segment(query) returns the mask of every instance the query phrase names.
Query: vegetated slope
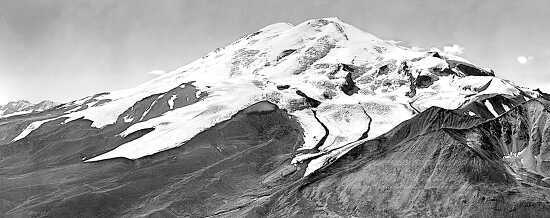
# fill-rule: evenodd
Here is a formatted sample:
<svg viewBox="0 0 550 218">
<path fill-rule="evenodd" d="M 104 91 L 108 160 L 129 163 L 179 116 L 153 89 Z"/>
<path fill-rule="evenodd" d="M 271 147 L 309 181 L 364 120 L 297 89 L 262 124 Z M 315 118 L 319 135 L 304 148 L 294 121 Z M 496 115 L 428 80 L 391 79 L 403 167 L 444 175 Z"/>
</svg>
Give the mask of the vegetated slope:
<svg viewBox="0 0 550 218">
<path fill-rule="evenodd" d="M 78 159 L 83 150 L 93 150 L 97 146 L 109 141 L 124 140 L 131 140 L 139 135 L 131 135 L 124 139 L 105 137 L 111 135 L 105 132 L 86 133 L 81 139 L 67 141 L 51 139 L 67 137 L 67 134 L 81 135 L 85 131 L 98 131 L 81 127 L 90 123 L 84 121 L 72 122 L 69 128 L 77 131 L 62 130 L 48 133 L 39 137 L 30 137 L 29 144 L 34 144 L 31 140 L 45 140 L 46 147 L 38 148 L 21 143 L 0 147 L 2 158 L 0 174 L 2 185 L 2 207 L 5 216 L 74 217 L 108 217 L 148 215 L 166 216 L 202 216 L 223 213 L 226 209 L 257 201 L 270 193 L 280 183 L 293 179 L 301 178 L 301 174 L 295 172 L 301 169 L 290 164 L 296 148 L 302 143 L 301 130 L 297 122 L 284 111 L 267 102 L 260 102 L 240 112 L 231 119 L 221 123 L 195 137 L 184 146 L 162 152 L 136 160 L 129 160 L 120 158 L 94 163 L 85 163 Z"/>
</svg>

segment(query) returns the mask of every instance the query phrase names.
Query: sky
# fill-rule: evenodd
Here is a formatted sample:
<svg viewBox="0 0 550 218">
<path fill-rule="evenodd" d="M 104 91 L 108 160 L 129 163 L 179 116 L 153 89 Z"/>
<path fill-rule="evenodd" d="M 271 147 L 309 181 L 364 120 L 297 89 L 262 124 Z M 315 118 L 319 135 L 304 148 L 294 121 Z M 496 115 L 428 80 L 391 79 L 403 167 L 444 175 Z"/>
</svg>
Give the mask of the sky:
<svg viewBox="0 0 550 218">
<path fill-rule="evenodd" d="M 273 23 L 282 22 L 297 24 L 312 18 L 338 17 L 345 22 L 384 39 L 405 41 L 408 45 L 428 48 L 435 47 L 455 52 L 479 65 L 494 69 L 497 76 L 514 81 L 518 84 L 550 90 L 550 30 L 547 25 L 550 18 L 550 1 L 543 0 L 537 1 L 496 0 L 492 1 L 466 0 L 445 0 L 423 1 L 398 0 L 366 1 L 314 0 L 310 1 L 284 0 L 271 1 L 259 0 L 159 0 L 155 1 L 127 0 L 58 0 L 54 1 L 38 0 L 0 0 L 0 103 L 10 100 L 25 99 L 35 102 L 46 99 L 64 102 L 101 92 L 134 87 L 153 78 L 164 71 L 169 71 L 189 63 L 216 48 L 225 46 L 245 35 Z"/>
</svg>

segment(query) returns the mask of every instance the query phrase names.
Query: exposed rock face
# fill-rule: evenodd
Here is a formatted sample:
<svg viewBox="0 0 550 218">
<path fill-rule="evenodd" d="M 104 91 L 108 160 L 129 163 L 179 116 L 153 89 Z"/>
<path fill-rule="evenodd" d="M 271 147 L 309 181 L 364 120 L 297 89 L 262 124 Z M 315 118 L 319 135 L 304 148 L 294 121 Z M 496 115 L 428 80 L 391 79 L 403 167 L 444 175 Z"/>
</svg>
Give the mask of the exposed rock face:
<svg viewBox="0 0 550 218">
<path fill-rule="evenodd" d="M 488 140 L 497 140 L 500 146 L 493 148 L 496 154 L 510 162 L 512 167 L 516 174 L 534 174 L 544 177 L 550 177 L 550 102 L 544 99 L 537 99 L 525 103 L 515 108 L 497 119 L 487 123 L 480 127 L 479 132 Z M 526 176 L 521 179 L 536 183 L 541 181 L 530 179 Z M 523 175 L 517 175 L 521 178 Z"/>
<path fill-rule="evenodd" d="M 419 88 L 426 88 L 432 85 L 433 84 L 433 80 L 432 77 L 428 76 L 418 76 L 415 81 L 415 86 Z"/>
<path fill-rule="evenodd" d="M 345 78 L 345 82 L 341 87 L 341 89 L 344 93 L 348 95 L 352 95 L 358 92 L 359 90 L 359 88 L 358 88 L 353 80 L 352 75 L 351 73 L 348 73 Z"/>
<path fill-rule="evenodd" d="M 375 37 L 335 18 L 312 19 L 298 25 L 274 24 L 253 33 L 192 63 L 132 89 L 101 93 L 77 100 L 43 111 L 0 118 L 0 216 L 13 217 L 306 217 L 314 216 L 352 217 L 410 216 L 539 217 L 550 214 L 549 165 L 549 95 L 536 90 L 520 87 L 494 76 L 493 72 L 477 66 L 461 58 L 438 51 L 409 49 Z"/>
</svg>

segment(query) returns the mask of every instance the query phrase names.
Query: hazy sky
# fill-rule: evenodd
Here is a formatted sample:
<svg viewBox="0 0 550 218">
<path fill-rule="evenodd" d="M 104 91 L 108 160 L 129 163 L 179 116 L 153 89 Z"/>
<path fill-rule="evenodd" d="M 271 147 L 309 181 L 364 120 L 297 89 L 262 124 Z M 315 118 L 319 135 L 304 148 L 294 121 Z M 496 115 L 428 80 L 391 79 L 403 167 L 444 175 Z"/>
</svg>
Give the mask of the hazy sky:
<svg viewBox="0 0 550 218">
<path fill-rule="evenodd" d="M 299 23 L 311 18 L 330 17 L 335 16 L 352 25 L 385 39 L 402 40 L 419 47 L 441 47 L 456 44 L 464 48 L 463 56 L 478 64 L 495 69 L 498 76 L 525 84 L 550 87 L 550 31 L 548 27 L 550 19 L 550 0 L 534 1 L 498 0 L 492 1 L 466 0 L 402 1 L 347 1 L 327 0 L 305 1 L 292 0 L 286 1 L 239 0 L 213 1 L 203 0 L 181 1 L 67 0 L 46 1 L 36 0 L 0 0 L 0 102 L 15 99 L 67 101 L 100 92 L 132 87 L 153 78 L 149 71 L 158 70 L 170 70 L 186 64 L 216 48 L 225 46 L 246 33 L 251 33 L 267 25 L 278 22 Z"/>
</svg>

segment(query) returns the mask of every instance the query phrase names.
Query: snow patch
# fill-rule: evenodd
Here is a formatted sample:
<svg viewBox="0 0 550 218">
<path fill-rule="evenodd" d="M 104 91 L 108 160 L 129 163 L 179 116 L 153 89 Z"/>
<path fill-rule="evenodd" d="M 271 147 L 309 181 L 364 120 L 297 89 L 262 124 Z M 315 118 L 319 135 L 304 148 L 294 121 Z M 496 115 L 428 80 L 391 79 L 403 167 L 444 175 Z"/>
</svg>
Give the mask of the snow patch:
<svg viewBox="0 0 550 218">
<path fill-rule="evenodd" d="M 175 95 L 172 95 L 170 99 L 168 101 L 169 108 L 171 111 L 174 107 L 174 101 L 177 97 L 177 95 L 173 94 Z"/>
<path fill-rule="evenodd" d="M 511 109 L 505 104 L 502 105 L 505 111 L 507 112 Z"/>
<path fill-rule="evenodd" d="M 28 114 L 34 112 L 31 110 L 26 110 L 24 111 L 20 111 L 5 115 L 1 116 L 0 117 L 1 118 L 6 118 L 14 116 Z"/>
<path fill-rule="evenodd" d="M 123 119 L 125 123 L 129 123 L 133 121 L 134 118 L 130 115 L 126 115 Z"/>
<path fill-rule="evenodd" d="M 58 118 L 53 118 L 44 120 L 38 121 L 36 121 L 30 124 L 17 136 L 11 141 L 14 142 L 24 138 L 30 134 L 33 131 L 37 129 L 43 124 L 50 121 L 57 119 Z"/>
<path fill-rule="evenodd" d="M 232 115 L 256 102 L 255 100 L 256 86 L 241 84 L 234 85 L 220 89 L 212 90 L 213 94 L 203 100 L 188 106 L 170 111 L 161 116 L 142 122 L 134 124 L 122 133 L 121 136 L 126 136 L 136 131 L 143 129 L 153 128 L 154 130 L 139 138 L 124 144 L 111 151 L 88 160 L 86 162 L 90 162 L 120 157 L 135 159 L 149 155 L 168 149 L 180 146 L 197 134 L 209 128 L 218 123 L 229 119 Z"/>
<path fill-rule="evenodd" d="M 325 130 L 323 126 L 315 119 L 313 111 L 305 109 L 305 110 L 297 111 L 291 114 L 295 116 L 302 127 L 304 136 L 304 144 L 297 151 L 308 149 L 314 149 L 315 147 L 320 141 L 325 134 Z"/>
<path fill-rule="evenodd" d="M 498 117 L 499 115 L 494 109 L 492 104 L 491 104 L 489 100 L 485 100 L 484 103 L 485 105 L 494 117 Z"/>
</svg>

